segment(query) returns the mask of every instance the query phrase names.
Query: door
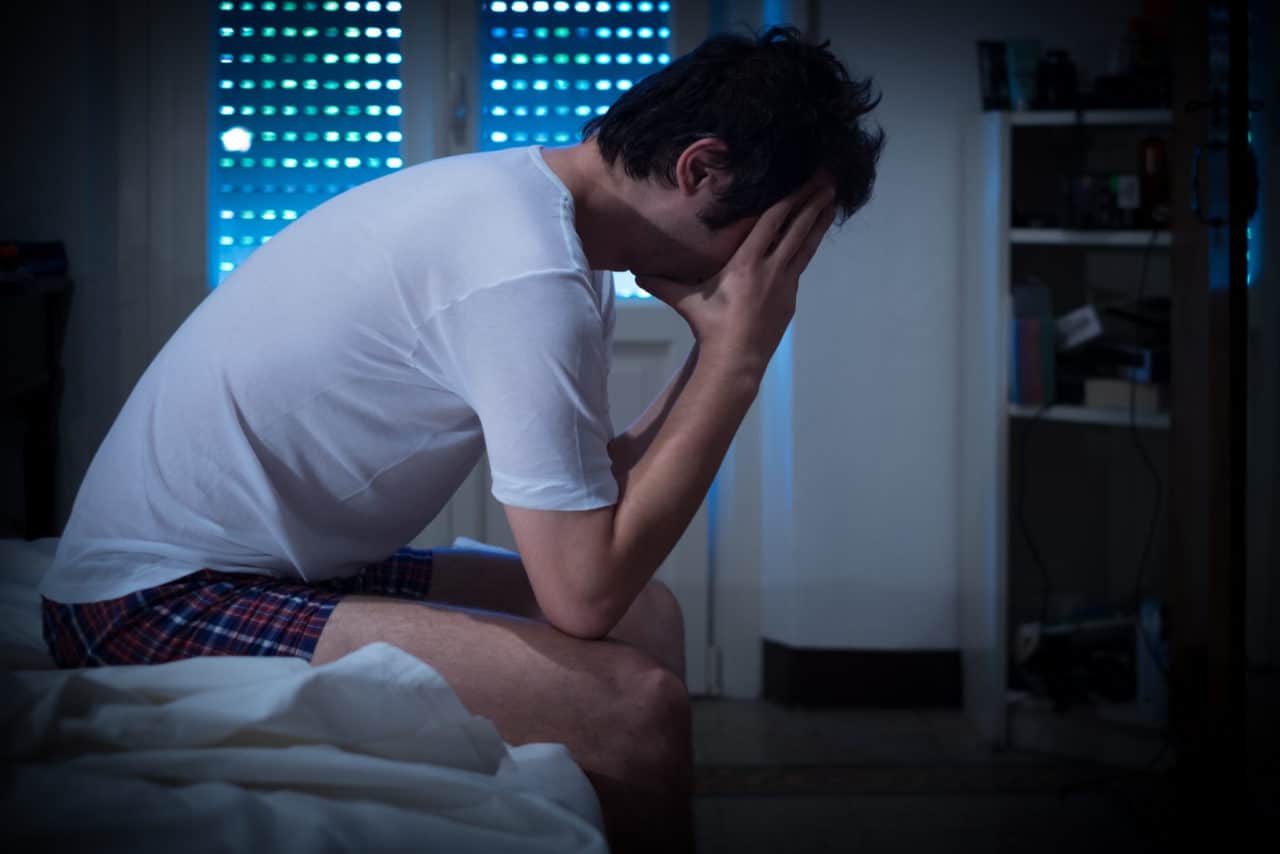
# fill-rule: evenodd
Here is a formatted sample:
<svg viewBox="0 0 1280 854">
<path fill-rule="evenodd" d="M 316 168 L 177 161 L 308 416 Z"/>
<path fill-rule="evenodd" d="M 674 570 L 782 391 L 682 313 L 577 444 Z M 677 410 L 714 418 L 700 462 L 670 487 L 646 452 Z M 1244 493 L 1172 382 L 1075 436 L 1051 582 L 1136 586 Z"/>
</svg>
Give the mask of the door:
<svg viewBox="0 0 1280 854">
<path fill-rule="evenodd" d="M 1258 177 L 1256 208 L 1246 228 L 1245 241 L 1248 314 L 1247 353 L 1247 416 L 1245 505 L 1246 545 L 1246 649 L 1247 735 L 1250 745 L 1253 802 L 1275 819 L 1280 808 L 1280 735 L 1273 726 L 1280 708 L 1280 269 L 1276 211 L 1280 209 L 1280 176 L 1277 172 L 1280 132 L 1276 109 L 1280 102 L 1280 81 L 1271 47 L 1280 43 L 1280 11 L 1274 3 L 1251 0 L 1249 40 L 1249 108 L 1248 131 Z"/>
<path fill-rule="evenodd" d="M 1187 0 L 1176 19 L 1174 78 L 1178 145 L 1172 161 L 1187 181 L 1174 187 L 1173 376 L 1170 488 L 1170 721 L 1177 754 L 1176 780 L 1181 814 L 1232 820 L 1248 802 L 1250 744 L 1246 731 L 1246 580 L 1248 488 L 1252 482 L 1259 498 L 1269 494 L 1262 479 L 1250 477 L 1255 461 L 1248 458 L 1250 406 L 1257 426 L 1274 417 L 1263 393 L 1274 372 L 1250 376 L 1250 347 L 1274 347 L 1275 323 L 1250 323 L 1250 303 L 1259 308 L 1275 289 L 1250 262 L 1267 260 L 1251 242 L 1253 231 L 1266 231 L 1259 215 L 1259 142 L 1265 140 L 1262 83 L 1274 88 L 1273 75 L 1251 80 L 1251 68 L 1264 69 L 1266 16 L 1272 4 L 1242 0 Z M 1256 451 L 1271 453 L 1275 444 L 1256 444 Z"/>
</svg>

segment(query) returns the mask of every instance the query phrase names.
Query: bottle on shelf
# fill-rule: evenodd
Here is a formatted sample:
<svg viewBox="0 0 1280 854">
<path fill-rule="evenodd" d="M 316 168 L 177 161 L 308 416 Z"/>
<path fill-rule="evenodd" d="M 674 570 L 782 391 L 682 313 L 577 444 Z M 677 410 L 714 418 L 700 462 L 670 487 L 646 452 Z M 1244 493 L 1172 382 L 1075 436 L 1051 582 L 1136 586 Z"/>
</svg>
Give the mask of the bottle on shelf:
<svg viewBox="0 0 1280 854">
<path fill-rule="evenodd" d="M 1142 139 L 1139 148 L 1139 175 L 1142 218 L 1148 226 L 1166 225 L 1169 220 L 1170 181 L 1167 149 L 1163 139 L 1153 135 Z"/>
</svg>

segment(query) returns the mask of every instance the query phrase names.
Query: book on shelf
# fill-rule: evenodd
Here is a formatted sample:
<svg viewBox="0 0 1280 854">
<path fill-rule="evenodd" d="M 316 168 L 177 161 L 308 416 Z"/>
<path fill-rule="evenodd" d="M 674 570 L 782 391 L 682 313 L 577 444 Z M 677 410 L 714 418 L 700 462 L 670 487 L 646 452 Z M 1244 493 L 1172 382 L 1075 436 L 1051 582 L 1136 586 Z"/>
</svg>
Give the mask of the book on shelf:
<svg viewBox="0 0 1280 854">
<path fill-rule="evenodd" d="M 1009 399 L 1013 404 L 1040 405 L 1053 402 L 1056 395 L 1056 333 L 1052 316 L 1015 318 L 1012 322 L 1012 332 Z"/>
<path fill-rule="evenodd" d="M 1012 404 L 1042 405 L 1054 402 L 1056 398 L 1057 331 L 1048 288 L 1039 283 L 1015 286 L 1012 290 L 1013 314 L 1011 329 L 1009 400 Z"/>
</svg>

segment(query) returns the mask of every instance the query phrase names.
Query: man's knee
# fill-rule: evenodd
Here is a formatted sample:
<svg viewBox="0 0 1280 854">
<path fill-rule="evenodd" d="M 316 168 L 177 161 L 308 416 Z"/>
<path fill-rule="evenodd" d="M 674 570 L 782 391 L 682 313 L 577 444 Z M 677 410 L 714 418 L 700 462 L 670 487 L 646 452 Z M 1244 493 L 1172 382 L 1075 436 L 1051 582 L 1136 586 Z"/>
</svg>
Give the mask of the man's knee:
<svg viewBox="0 0 1280 854">
<path fill-rule="evenodd" d="M 684 639 L 684 621 L 682 609 L 676 596 L 664 582 L 654 579 L 647 585 L 645 593 L 650 597 L 654 622 L 664 627 L 663 634 L 676 640 L 682 650 Z"/>
<path fill-rule="evenodd" d="M 671 590 L 662 582 L 654 580 L 647 583 L 619 623 L 614 627 L 609 636 L 642 651 L 682 679 L 685 675 L 684 636 L 684 622 L 680 606 Z"/>
<path fill-rule="evenodd" d="M 688 774 L 692 758 L 691 735 L 691 703 L 685 683 L 676 675 L 643 655 L 628 653 L 623 654 L 618 683 L 620 690 L 615 700 L 620 720 L 616 733 L 625 763 L 641 776 L 664 781 L 664 785 L 679 785 Z"/>
</svg>

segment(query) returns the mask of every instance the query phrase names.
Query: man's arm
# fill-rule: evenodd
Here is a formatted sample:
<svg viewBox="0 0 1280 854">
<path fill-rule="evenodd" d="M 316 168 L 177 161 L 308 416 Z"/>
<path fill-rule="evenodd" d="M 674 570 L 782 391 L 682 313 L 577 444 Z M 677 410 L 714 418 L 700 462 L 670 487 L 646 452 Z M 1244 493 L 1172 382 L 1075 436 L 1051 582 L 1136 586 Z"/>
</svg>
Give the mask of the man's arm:
<svg viewBox="0 0 1280 854">
<path fill-rule="evenodd" d="M 567 633 L 584 638 L 603 638 L 619 620 L 682 535 L 706 495 L 734 435 L 757 392 L 766 367 L 793 314 L 799 274 L 808 263 L 834 217 L 830 192 L 806 188 L 806 196 L 795 195 L 767 210 L 723 272 L 698 288 L 657 279 L 642 281 L 640 285 L 677 310 L 689 324 L 700 347 L 682 391 L 672 396 L 666 417 L 657 424 L 648 447 L 631 468 L 617 505 L 586 511 L 543 511 L 507 506 L 506 510 L 535 594 L 548 621 Z"/>
<path fill-rule="evenodd" d="M 627 474 L 651 444 L 655 435 L 667 418 L 674 403 L 687 384 L 697 361 L 699 344 L 695 341 L 681 369 L 674 375 L 665 388 L 649 405 L 643 413 L 622 433 L 615 437 L 608 447 L 613 464 L 613 473 L 622 488 L 625 484 Z"/>
</svg>

